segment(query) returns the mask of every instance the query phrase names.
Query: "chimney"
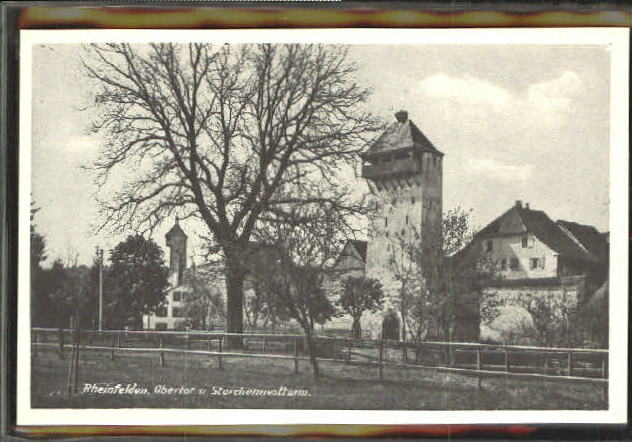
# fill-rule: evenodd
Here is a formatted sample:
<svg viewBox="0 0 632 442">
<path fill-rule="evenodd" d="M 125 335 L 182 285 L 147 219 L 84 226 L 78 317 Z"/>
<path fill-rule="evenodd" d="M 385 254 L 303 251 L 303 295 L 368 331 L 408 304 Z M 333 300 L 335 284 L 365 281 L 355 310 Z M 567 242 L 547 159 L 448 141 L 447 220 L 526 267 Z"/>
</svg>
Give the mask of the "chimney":
<svg viewBox="0 0 632 442">
<path fill-rule="evenodd" d="M 522 206 L 522 201 L 520 200 L 516 200 L 515 205 L 516 208 L 520 208 L 521 210 Z"/>
<path fill-rule="evenodd" d="M 527 203 L 529 202 L 525 203 L 525 207 L 528 211 L 530 208 L 529 203 Z"/>
<path fill-rule="evenodd" d="M 408 112 L 405 110 L 401 110 L 397 112 L 396 111 L 395 116 L 397 121 L 401 123 L 403 123 L 407 121 L 408 117 Z"/>
</svg>

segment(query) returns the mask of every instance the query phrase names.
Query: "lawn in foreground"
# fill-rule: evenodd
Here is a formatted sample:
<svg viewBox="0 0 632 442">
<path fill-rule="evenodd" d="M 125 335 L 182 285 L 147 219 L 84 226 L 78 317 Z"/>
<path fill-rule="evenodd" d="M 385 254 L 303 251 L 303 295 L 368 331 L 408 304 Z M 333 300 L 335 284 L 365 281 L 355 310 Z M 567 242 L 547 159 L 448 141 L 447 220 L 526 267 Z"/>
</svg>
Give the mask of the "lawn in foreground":
<svg viewBox="0 0 632 442">
<path fill-rule="evenodd" d="M 222 370 L 218 366 L 217 359 L 194 355 L 166 354 L 166 367 L 160 367 L 157 354 L 119 354 L 112 360 L 107 352 L 82 352 L 78 379 L 79 393 L 71 397 L 66 394 L 69 360 L 60 358 L 54 351 L 43 351 L 32 359 L 32 380 L 31 399 L 33 408 L 273 408 L 306 409 L 475 410 L 506 409 L 604 409 L 600 386 L 549 381 L 485 379 L 481 390 L 476 387 L 476 379 L 459 375 L 440 373 L 430 369 L 384 368 L 384 380 L 378 380 L 378 367 L 363 367 L 321 362 L 323 377 L 314 380 L 309 363 L 301 361 L 299 374 L 294 374 L 294 361 L 241 358 L 224 358 Z M 87 384 L 105 387 L 119 385 L 125 390 L 130 385 L 147 393 L 139 394 L 98 392 Z M 248 389 L 284 391 L 286 395 L 245 395 Z M 286 396 L 291 391 L 298 395 Z"/>
</svg>

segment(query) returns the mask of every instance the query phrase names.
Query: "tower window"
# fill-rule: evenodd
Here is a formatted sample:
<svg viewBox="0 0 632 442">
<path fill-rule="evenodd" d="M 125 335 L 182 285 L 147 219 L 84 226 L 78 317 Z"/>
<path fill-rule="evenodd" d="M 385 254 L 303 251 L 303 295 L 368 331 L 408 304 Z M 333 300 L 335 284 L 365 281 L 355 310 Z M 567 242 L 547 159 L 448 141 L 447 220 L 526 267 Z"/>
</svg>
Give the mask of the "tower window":
<svg viewBox="0 0 632 442">
<path fill-rule="evenodd" d="M 522 234 L 522 241 L 521 239 L 522 244 L 522 248 L 527 248 L 528 246 L 528 234 L 524 234 L 523 236 Z"/>
<path fill-rule="evenodd" d="M 384 219 L 384 223 L 385 227 L 388 227 L 388 217 L 385 217 Z"/>
<path fill-rule="evenodd" d="M 486 243 L 486 250 L 487 252 L 491 252 L 493 249 L 493 242 L 492 240 L 488 240 Z"/>
</svg>

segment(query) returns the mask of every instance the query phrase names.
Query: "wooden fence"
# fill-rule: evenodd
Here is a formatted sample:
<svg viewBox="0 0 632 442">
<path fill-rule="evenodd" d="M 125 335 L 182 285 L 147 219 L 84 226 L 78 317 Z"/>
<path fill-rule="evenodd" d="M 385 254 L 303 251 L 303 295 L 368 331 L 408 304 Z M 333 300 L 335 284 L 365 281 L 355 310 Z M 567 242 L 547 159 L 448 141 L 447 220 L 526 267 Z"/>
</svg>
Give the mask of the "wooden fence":
<svg viewBox="0 0 632 442">
<path fill-rule="evenodd" d="M 479 388 L 484 378 L 502 377 L 520 379 L 553 380 L 565 382 L 597 384 L 601 386 L 603 398 L 607 403 L 608 385 L 608 349 L 557 348 L 469 343 L 417 342 L 374 340 L 361 340 L 323 336 L 314 336 L 314 352 L 318 361 L 372 367 L 377 367 L 379 379 L 385 379 L 384 367 L 425 369 L 476 377 Z M 217 359 L 218 368 L 223 369 L 225 358 L 256 358 L 293 361 L 295 374 L 299 372 L 299 361 L 309 361 L 304 336 L 299 334 L 236 333 L 198 331 L 132 331 L 110 330 L 105 331 L 33 328 L 31 338 L 33 355 L 36 359 L 40 348 L 57 348 L 60 357 L 65 358 L 70 348 L 68 392 L 76 391 L 79 367 L 79 353 L 85 351 L 107 351 L 113 360 L 117 354 L 142 353 L 157 354 L 161 368 L 165 366 L 165 354 L 173 353 L 206 356 Z M 236 339 L 239 344 L 237 348 L 226 347 Z"/>
</svg>

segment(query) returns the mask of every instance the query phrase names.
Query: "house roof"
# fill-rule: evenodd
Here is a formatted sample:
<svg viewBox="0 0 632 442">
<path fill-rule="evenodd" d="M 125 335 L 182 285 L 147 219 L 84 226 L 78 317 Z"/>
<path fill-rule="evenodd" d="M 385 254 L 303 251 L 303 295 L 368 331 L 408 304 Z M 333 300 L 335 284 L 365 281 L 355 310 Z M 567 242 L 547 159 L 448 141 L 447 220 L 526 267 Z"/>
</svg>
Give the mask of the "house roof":
<svg viewBox="0 0 632 442">
<path fill-rule="evenodd" d="M 386 130 L 377 140 L 365 154 L 367 156 L 406 149 L 413 149 L 423 151 L 428 151 L 443 155 L 439 150 L 437 150 L 431 142 L 413 122 L 409 118 L 406 111 L 401 111 L 396 114 L 397 121 L 387 128 Z"/>
<path fill-rule="evenodd" d="M 356 251 L 362 262 L 362 263 L 366 263 L 367 245 L 367 241 L 359 240 L 347 240 L 344 247 L 340 252 L 336 260 L 332 266 L 332 269 L 336 269 L 340 262 L 342 257 L 345 256 L 345 251 L 349 246 Z"/>
<path fill-rule="evenodd" d="M 606 237 L 593 226 L 581 224 L 569 221 L 559 220 L 556 222 L 571 233 L 593 257 L 594 259 L 602 261 L 608 259 L 608 242 Z"/>
<path fill-rule="evenodd" d="M 350 240 L 349 242 L 351 243 L 362 259 L 362 260 L 366 262 L 367 248 L 367 241 L 359 240 Z"/>
<path fill-rule="evenodd" d="M 507 234 L 519 234 L 529 232 L 554 251 L 567 258 L 585 261 L 601 261 L 603 257 L 594 251 L 599 250 L 602 246 L 598 244 L 603 242 L 603 236 L 593 227 L 565 221 L 553 222 L 545 212 L 524 207 L 520 203 L 516 205 L 482 229 L 476 236 L 491 236 Z"/>
</svg>

